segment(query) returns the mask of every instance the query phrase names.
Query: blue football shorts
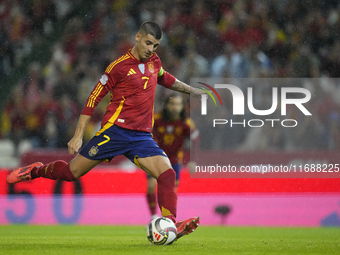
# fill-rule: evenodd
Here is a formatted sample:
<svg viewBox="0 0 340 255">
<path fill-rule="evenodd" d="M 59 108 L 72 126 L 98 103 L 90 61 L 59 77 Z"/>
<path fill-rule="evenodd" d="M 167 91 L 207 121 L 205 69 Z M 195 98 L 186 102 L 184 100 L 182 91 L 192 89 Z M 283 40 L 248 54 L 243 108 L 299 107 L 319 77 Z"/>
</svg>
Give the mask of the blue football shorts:
<svg viewBox="0 0 340 255">
<path fill-rule="evenodd" d="M 98 132 L 90 140 L 81 150 L 79 153 L 83 156 L 89 159 L 94 160 L 104 160 L 111 161 L 114 157 L 119 155 L 123 155 L 138 166 L 140 165 L 136 161 L 137 158 L 142 158 L 160 155 L 167 157 L 165 153 L 158 145 L 152 137 L 151 133 L 126 129 L 115 125 L 113 125 L 107 129 L 102 129 Z"/>
</svg>

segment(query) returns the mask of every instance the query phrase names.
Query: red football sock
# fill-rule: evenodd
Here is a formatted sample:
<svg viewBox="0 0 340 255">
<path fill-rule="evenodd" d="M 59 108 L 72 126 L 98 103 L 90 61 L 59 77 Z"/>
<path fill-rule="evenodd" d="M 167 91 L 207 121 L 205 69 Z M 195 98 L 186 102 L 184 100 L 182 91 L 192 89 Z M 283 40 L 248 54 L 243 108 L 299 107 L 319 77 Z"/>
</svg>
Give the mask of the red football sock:
<svg viewBox="0 0 340 255">
<path fill-rule="evenodd" d="M 175 171 L 171 168 L 164 172 L 159 176 L 157 180 L 158 186 L 158 201 L 159 207 L 162 213 L 162 216 L 170 219 L 175 222 L 177 222 L 175 220 L 177 212 L 177 195 L 175 191 L 175 187 L 176 175 Z"/>
<path fill-rule="evenodd" d="M 32 178 L 42 177 L 54 180 L 61 179 L 59 180 L 71 181 L 75 181 L 76 179 L 71 171 L 68 163 L 64 161 L 60 160 L 58 160 L 42 166 L 37 168 L 36 169 L 32 171 Z"/>
<path fill-rule="evenodd" d="M 152 193 L 152 194 L 147 193 L 147 200 L 151 215 L 155 215 L 156 213 L 156 204 L 157 206 L 156 197 L 156 193 Z"/>
</svg>

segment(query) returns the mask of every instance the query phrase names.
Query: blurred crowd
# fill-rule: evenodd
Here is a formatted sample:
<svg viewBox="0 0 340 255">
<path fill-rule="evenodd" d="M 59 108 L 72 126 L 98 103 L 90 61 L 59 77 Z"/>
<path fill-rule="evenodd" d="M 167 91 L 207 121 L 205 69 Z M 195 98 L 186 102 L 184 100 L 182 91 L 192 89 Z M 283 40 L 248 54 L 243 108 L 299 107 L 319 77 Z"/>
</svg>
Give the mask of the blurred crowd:
<svg viewBox="0 0 340 255">
<path fill-rule="evenodd" d="M 96 1 L 36 0 L 1 0 L 0 8 L 0 76 L 4 77 L 21 64 L 23 59 L 43 43 L 44 39 L 54 33 L 56 28 L 63 20 L 67 20 L 66 27 L 50 49 L 51 57 L 47 63 L 34 62 L 29 64 L 25 76 L 16 84 L 7 84 L 12 88 L 1 114 L 1 138 L 10 138 L 16 145 L 23 139 L 30 139 L 35 147 L 66 147 L 67 141 L 72 137 L 79 114 L 89 94 L 105 69 L 114 59 L 123 54 L 134 45 L 134 36 L 141 22 L 148 20 L 156 21 L 164 31 L 164 36 L 157 54 L 161 57 L 164 69 L 186 83 L 190 83 L 190 77 L 235 78 L 285 78 L 289 77 L 320 78 L 335 78 L 340 76 L 340 6 L 337 0 L 301 0 L 170 0 L 166 1 L 146 0 L 100 0 Z M 319 94 L 317 116 L 311 120 L 318 123 L 303 123 L 301 133 L 296 135 L 295 141 L 302 140 L 310 133 L 318 137 L 318 141 L 313 144 L 301 145 L 301 149 L 323 149 L 328 150 L 340 148 L 340 135 L 339 98 L 340 85 L 327 82 L 316 91 Z M 274 138 L 260 149 L 290 149 L 285 135 L 273 129 Z M 89 138 L 97 128 L 109 99 L 107 97 L 99 106 L 89 125 L 85 138 Z M 244 129 L 237 144 L 243 144 L 243 149 L 258 149 L 246 140 L 251 135 L 249 129 Z M 155 111 L 160 110 L 166 90 L 157 90 Z M 80 13 L 75 10 L 80 6 L 91 2 L 94 6 L 89 13 Z M 235 148 L 232 142 L 227 144 L 215 143 L 206 149 Z M 267 90 L 258 90 L 264 98 Z"/>
</svg>

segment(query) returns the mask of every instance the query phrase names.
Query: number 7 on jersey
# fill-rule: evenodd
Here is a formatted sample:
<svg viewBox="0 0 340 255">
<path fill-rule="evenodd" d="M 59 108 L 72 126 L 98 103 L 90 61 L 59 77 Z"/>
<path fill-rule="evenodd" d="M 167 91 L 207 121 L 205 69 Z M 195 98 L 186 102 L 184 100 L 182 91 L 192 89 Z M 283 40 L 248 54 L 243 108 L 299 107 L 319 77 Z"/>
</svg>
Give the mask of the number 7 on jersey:
<svg viewBox="0 0 340 255">
<path fill-rule="evenodd" d="M 144 86 L 143 90 L 144 89 L 146 89 L 149 78 L 150 77 L 142 77 L 143 80 L 146 79 Z"/>
</svg>

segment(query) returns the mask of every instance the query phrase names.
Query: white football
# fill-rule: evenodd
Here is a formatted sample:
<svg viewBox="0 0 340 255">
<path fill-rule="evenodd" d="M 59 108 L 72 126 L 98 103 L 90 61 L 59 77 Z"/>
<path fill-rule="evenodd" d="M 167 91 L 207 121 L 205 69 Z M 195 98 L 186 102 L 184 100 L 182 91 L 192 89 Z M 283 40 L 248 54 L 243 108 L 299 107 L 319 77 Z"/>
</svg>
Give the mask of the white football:
<svg viewBox="0 0 340 255">
<path fill-rule="evenodd" d="M 153 219 L 149 224 L 147 227 L 147 237 L 150 242 L 155 245 L 168 245 L 172 244 L 175 240 L 177 236 L 177 229 L 174 223 L 174 222 L 167 218 L 163 217 L 158 217 L 160 218 Z"/>
</svg>

